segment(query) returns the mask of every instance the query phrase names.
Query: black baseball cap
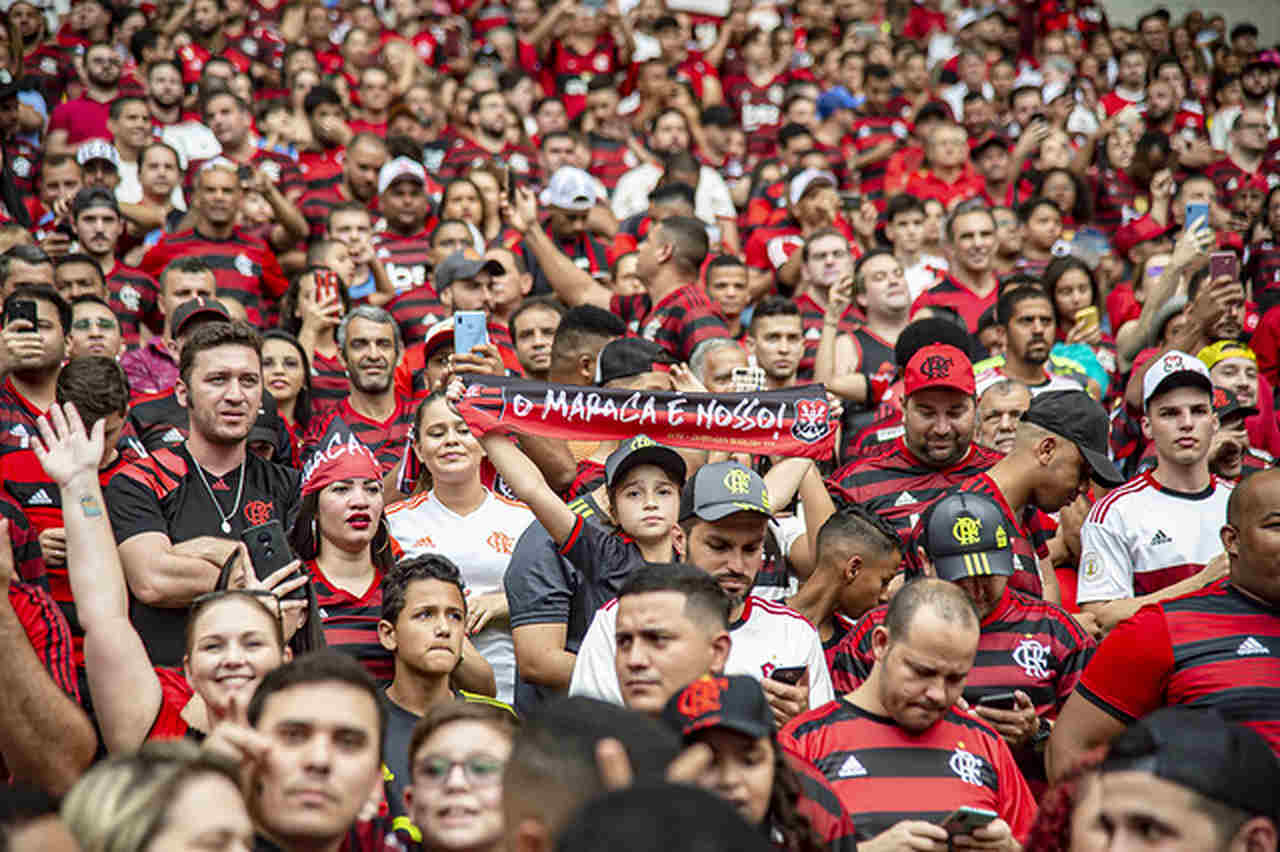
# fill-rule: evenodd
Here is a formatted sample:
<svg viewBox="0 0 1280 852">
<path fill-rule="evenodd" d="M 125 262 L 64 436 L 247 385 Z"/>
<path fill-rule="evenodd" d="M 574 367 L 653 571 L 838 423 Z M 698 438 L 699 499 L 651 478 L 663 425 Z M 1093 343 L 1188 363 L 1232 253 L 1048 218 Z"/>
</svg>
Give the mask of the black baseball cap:
<svg viewBox="0 0 1280 852">
<path fill-rule="evenodd" d="M 1234 392 L 1229 389 L 1215 386 L 1212 393 L 1214 411 L 1220 423 L 1235 417 L 1249 417 L 1259 414 L 1259 408 L 1244 404 Z"/>
<path fill-rule="evenodd" d="M 1228 722 L 1216 712 L 1184 706 L 1173 706 L 1159 709 L 1131 725 L 1113 740 L 1101 768 L 1102 773 L 1132 771 L 1143 772 L 1189 789 L 1207 798 L 1256 816 L 1280 820 L 1280 762 L 1263 736 L 1253 729 Z"/>
<path fill-rule="evenodd" d="M 718 727 L 738 732 L 753 738 L 771 737 L 775 730 L 773 716 L 760 683 L 752 677 L 745 675 L 726 676 L 706 675 L 685 686 L 670 698 L 662 712 L 662 720 L 687 740 L 700 731 Z"/>
<path fill-rule="evenodd" d="M 100 186 L 82 188 L 77 192 L 72 201 L 72 217 L 77 217 L 86 210 L 98 206 L 106 207 L 118 213 L 119 209 L 117 199 L 112 191 Z"/>
<path fill-rule="evenodd" d="M 605 464 L 606 483 L 610 486 L 614 486 L 630 471 L 640 465 L 649 464 L 656 465 L 666 472 L 679 487 L 683 487 L 686 480 L 687 470 L 684 460 L 675 450 L 656 442 L 646 435 L 640 434 L 622 442 L 608 457 Z"/>
<path fill-rule="evenodd" d="M 223 304 L 218 300 L 200 296 L 182 303 L 175 311 L 171 323 L 173 337 L 178 337 L 195 319 L 230 321 L 229 313 Z"/>
<path fill-rule="evenodd" d="M 1099 403 L 1082 390 L 1048 391 L 1034 396 L 1028 410 L 1022 415 L 1021 420 L 1041 427 L 1071 441 L 1079 449 L 1089 468 L 1094 481 L 1106 487 L 1114 487 L 1124 483 L 1125 478 L 1109 458 L 1110 421 L 1106 412 Z"/>
<path fill-rule="evenodd" d="M 682 521 L 694 516 L 713 523 L 739 511 L 756 512 L 771 519 L 772 511 L 766 486 L 759 474 L 737 462 L 727 461 L 704 465 L 686 483 L 682 491 L 680 517 Z"/>
<path fill-rule="evenodd" d="M 662 347 L 655 343 L 641 338 L 626 337 L 609 341 L 601 350 L 597 359 L 595 379 L 595 384 L 603 385 L 611 381 L 655 371 L 666 372 L 674 361 Z"/>
<path fill-rule="evenodd" d="M 1009 533 L 1010 524 L 997 504 L 988 496 L 974 492 L 957 492 L 944 497 L 930 506 L 921 519 L 923 533 L 921 543 L 934 565 L 937 578 L 949 581 L 976 576 L 1012 576 L 1015 568 Z"/>
</svg>

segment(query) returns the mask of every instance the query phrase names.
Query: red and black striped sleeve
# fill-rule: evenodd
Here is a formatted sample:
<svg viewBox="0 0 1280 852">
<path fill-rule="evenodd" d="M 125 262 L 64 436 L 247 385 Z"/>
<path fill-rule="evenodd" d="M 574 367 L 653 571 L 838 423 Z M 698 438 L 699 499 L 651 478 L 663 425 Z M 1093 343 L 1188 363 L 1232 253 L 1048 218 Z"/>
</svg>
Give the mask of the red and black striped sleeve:
<svg viewBox="0 0 1280 852">
<path fill-rule="evenodd" d="M 786 759 L 800 781 L 801 794 L 797 802 L 797 811 L 807 819 L 814 831 L 832 852 L 857 852 L 857 832 L 853 819 L 825 777 L 811 764 L 791 753 L 786 753 Z"/>
<path fill-rule="evenodd" d="M 75 669 L 71 634 L 67 623 L 56 603 L 46 591 L 30 584 L 14 581 L 9 584 L 9 601 L 25 632 L 35 653 L 58 687 L 79 704 L 80 698 Z"/>
<path fill-rule="evenodd" d="M 875 627 L 883 623 L 887 607 L 879 607 L 864 614 L 852 629 L 836 647 L 831 656 L 831 674 L 834 691 L 839 695 L 851 692 L 863 683 L 869 675 L 874 662 L 871 640 Z"/>
</svg>

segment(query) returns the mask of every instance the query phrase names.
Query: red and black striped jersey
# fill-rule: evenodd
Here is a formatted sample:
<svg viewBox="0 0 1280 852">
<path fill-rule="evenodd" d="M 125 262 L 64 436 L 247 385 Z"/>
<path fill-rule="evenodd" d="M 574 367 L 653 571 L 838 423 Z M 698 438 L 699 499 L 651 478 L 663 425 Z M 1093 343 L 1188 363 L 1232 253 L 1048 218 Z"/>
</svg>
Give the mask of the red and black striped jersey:
<svg viewBox="0 0 1280 852">
<path fill-rule="evenodd" d="M 328 579 L 314 560 L 304 564 L 312 579 L 327 646 L 347 654 L 357 660 L 379 683 L 392 681 L 394 674 L 394 656 L 379 643 L 378 630 L 382 606 L 382 575 L 376 574 L 369 588 L 358 596 L 341 588 Z"/>
<path fill-rule="evenodd" d="M 1103 640 L 1083 674 L 1078 691 L 1085 698 L 1111 717 L 1128 724 L 1163 706 L 1187 705 L 1219 712 L 1227 721 L 1250 726 L 1267 739 L 1273 750 L 1280 754 L 1280 610 L 1237 588 L 1228 578 L 1191 594 L 1147 606 L 1114 628 Z"/>
<path fill-rule="evenodd" d="M 1003 456 L 973 443 L 961 458 L 946 468 L 938 469 L 923 462 L 907 447 L 904 437 L 899 437 L 881 454 L 868 458 L 857 459 L 835 472 L 828 481 L 828 489 L 848 503 L 858 503 L 879 514 L 893 525 L 905 539 L 921 514 L 948 489 L 964 480 L 989 468 Z"/>
<path fill-rule="evenodd" d="M 621 68 L 619 51 L 612 36 L 606 32 L 598 36 L 590 51 L 585 54 L 578 54 L 559 39 L 553 39 L 546 51 L 543 63 L 544 73 L 544 87 L 562 96 L 563 102 L 571 120 L 585 109 L 588 85 L 595 76 L 613 74 Z"/>
<path fill-rule="evenodd" d="M 212 268 L 220 297 L 234 299 L 243 305 L 250 323 L 259 326 L 275 311 L 275 303 L 287 288 L 288 283 L 272 250 L 265 242 L 236 228 L 227 240 L 216 240 L 203 237 L 193 229 L 165 235 L 143 256 L 140 269 L 158 280 L 165 267 L 176 258 L 190 255 L 199 256 Z"/>
<path fill-rule="evenodd" d="M 435 389 L 428 387 L 428 375 L 426 369 L 426 356 L 424 344 L 419 339 L 411 345 L 407 344 L 400 361 L 396 368 L 394 378 L 397 394 L 412 401 L 415 406 Z M 507 328 L 490 320 L 487 325 L 489 340 L 498 350 L 500 356 L 509 373 L 517 376 L 522 375 L 522 370 Z"/>
<path fill-rule="evenodd" d="M 250 157 L 245 161 L 235 160 L 240 165 L 248 165 L 256 169 L 261 168 L 272 180 L 284 195 L 295 198 L 303 192 L 305 186 L 301 172 L 296 161 L 287 155 L 267 147 L 264 140 L 257 138 Z M 208 159 L 193 159 L 188 167 L 184 182 L 184 190 L 190 198 L 194 188 L 194 180 Z"/>
<path fill-rule="evenodd" d="M 911 734 L 890 718 L 870 713 L 842 698 L 794 718 L 778 735 L 784 749 L 812 763 L 827 779 L 855 821 L 859 841 L 868 840 L 906 819 L 940 823 L 957 807 L 968 806 L 995 811 L 1009 825 L 1015 838 L 1025 838 L 1036 813 L 1036 803 L 1005 742 L 986 723 L 950 708 L 941 719 L 921 734 Z"/>
<path fill-rule="evenodd" d="M 1056 531 L 1056 524 L 1035 506 L 1027 505 L 1017 517 L 1000 489 L 986 472 L 982 472 L 963 480 L 940 495 L 938 499 L 951 494 L 962 492 L 978 493 L 990 498 L 1000 509 L 1010 528 L 1009 533 L 1010 544 L 1015 560 L 1015 573 L 1009 580 L 1010 587 L 1025 592 L 1038 598 L 1043 597 L 1043 588 L 1038 565 L 1039 559 L 1048 558 L 1048 543 Z M 916 522 L 908 536 L 905 552 L 908 563 L 915 565 L 917 548 L 923 546 L 923 530 L 921 522 Z"/>
<path fill-rule="evenodd" d="M 430 233 L 426 229 L 411 235 L 402 235 L 385 228 L 374 233 L 373 242 L 378 258 L 382 261 L 389 280 L 396 292 L 402 296 L 407 292 L 425 287 L 433 300 L 436 296 L 431 277 L 433 266 L 433 250 L 430 243 Z"/>
<path fill-rule="evenodd" d="M 111 307 L 120 322 L 121 331 L 125 344 L 133 347 L 139 343 L 140 329 L 144 323 L 154 328 L 160 324 L 158 309 L 159 287 L 156 279 L 140 269 L 126 266 L 118 260 L 106 277 Z"/>
<path fill-rule="evenodd" d="M 615 139 L 592 132 L 588 134 L 591 156 L 590 173 L 600 181 L 610 192 L 614 189 L 621 176 L 640 163 L 625 141 Z"/>
<path fill-rule="evenodd" d="M 50 583 L 39 542 L 39 531 L 32 525 L 21 507 L 6 495 L 0 494 L 0 517 L 8 521 L 10 543 L 13 553 L 15 577 L 27 583 L 48 589 Z"/>
<path fill-rule="evenodd" d="M 853 820 L 834 789 L 823 775 L 813 765 L 791 753 L 786 753 L 787 762 L 800 781 L 800 795 L 796 803 L 797 812 L 807 818 L 814 832 L 831 852 L 856 852 L 856 840 L 857 830 Z"/>
<path fill-rule="evenodd" d="M 340 358 L 327 356 L 316 351 L 311 358 L 311 397 L 313 412 L 319 412 L 336 405 L 347 397 L 350 391 L 350 383 L 345 367 Z"/>
<path fill-rule="evenodd" d="M 143 395 L 135 398 L 129 408 L 127 423 L 134 436 L 148 453 L 161 449 L 177 446 L 186 440 L 189 423 L 187 409 L 177 402 L 175 390 L 170 389 L 159 393 Z"/>
<path fill-rule="evenodd" d="M 723 86 L 725 102 L 737 112 L 738 122 L 747 137 L 748 153 L 758 156 L 771 156 L 774 152 L 781 115 L 781 107 L 784 97 L 785 74 L 781 74 L 762 85 L 757 85 L 744 75 L 724 77 Z"/>
<path fill-rule="evenodd" d="M 1146 197 L 1142 199 L 1142 210 L 1138 209 L 1138 188 L 1126 171 L 1107 167 L 1090 170 L 1088 178 L 1094 201 L 1094 214 L 1093 225 L 1109 235 L 1128 221 L 1146 212 Z"/>
<path fill-rule="evenodd" d="M 1011 589 L 1007 589 L 994 611 L 982 621 L 977 655 L 965 685 L 964 697 L 972 705 L 984 696 L 1016 689 L 1026 692 L 1040 717 L 1055 718 L 1076 686 L 1096 646 L 1094 640 L 1059 606 Z M 888 607 L 882 606 L 865 613 L 853 630 L 835 650 L 831 665 L 833 685 L 838 694 L 853 691 L 868 677 L 874 662 L 870 639 L 875 628 L 883 623 Z"/>
<path fill-rule="evenodd" d="M 11 378 L 7 378 L 0 387 L 0 454 L 26 449 L 30 446 L 31 438 L 37 434 L 36 421 L 44 412 L 38 408 L 15 387 Z"/>
<path fill-rule="evenodd" d="M 575 238 L 567 240 L 558 239 L 547 226 L 546 231 L 553 244 L 580 269 L 598 281 L 608 282 L 610 266 L 608 262 L 605 245 L 591 235 L 584 232 Z M 536 257 L 530 250 L 522 246 L 520 250 L 525 265 L 532 278 L 532 295 L 554 294 L 552 286 Z"/>
<path fill-rule="evenodd" d="M 296 513 L 300 484 L 298 471 L 269 462 L 247 452 L 243 465 L 220 476 L 205 471 L 203 479 L 193 469 L 195 464 L 184 443 L 169 449 L 162 449 L 125 467 L 111 479 L 105 494 L 112 527 L 118 544 L 145 533 L 160 533 L 174 545 L 201 536 L 237 539 L 249 527 L 278 519 L 288 530 Z M 132 598 L 130 617 L 147 647 L 154 665 L 181 666 L 184 653 L 186 609 L 153 607 Z M 228 534 L 221 531 L 220 525 L 225 516 L 232 529 Z"/>
<path fill-rule="evenodd" d="M 15 135 L 0 142 L 14 178 L 14 185 L 19 194 L 19 198 L 35 195 L 35 179 L 42 161 L 42 149 L 26 138 Z"/>
<path fill-rule="evenodd" d="M 26 74 L 35 78 L 50 110 L 62 101 L 68 85 L 79 80 L 74 61 L 74 53 L 46 43 L 38 47 L 23 59 L 23 68 Z"/>
<path fill-rule="evenodd" d="M 885 185 L 885 173 L 890 155 L 910 136 L 909 123 L 894 112 L 883 115 L 867 115 L 855 119 L 852 130 L 853 148 L 859 156 L 886 143 L 894 143 L 888 153 L 880 159 L 862 165 L 860 189 L 861 193 L 876 204 L 878 210 L 883 213 L 886 204 Z"/>
<path fill-rule="evenodd" d="M 301 459 L 304 466 L 315 453 L 329 446 L 334 440 L 344 442 L 353 435 L 370 450 L 378 460 L 384 475 L 403 459 L 407 437 L 413 425 L 415 408 L 410 399 L 397 395 L 395 408 L 390 416 L 382 422 L 375 421 L 360 414 L 351 406 L 349 398 L 343 400 L 326 413 L 313 418 L 302 440 Z"/>
<path fill-rule="evenodd" d="M 1263 313 L 1280 303 L 1280 242 L 1273 240 L 1262 240 L 1249 245 L 1246 250 L 1244 260 L 1244 280 L 1252 282 L 1254 299 L 1259 303 L 1259 308 Z"/>
<path fill-rule="evenodd" d="M 307 221 L 311 240 L 322 237 L 326 232 L 328 217 L 332 210 L 347 201 L 335 188 L 320 188 L 305 190 L 296 203 L 297 209 Z"/>
<path fill-rule="evenodd" d="M 806 290 L 794 299 L 800 311 L 804 333 L 804 342 L 805 350 L 798 368 L 797 378 L 803 381 L 812 378 L 816 360 L 816 353 L 821 337 L 825 314 L 825 309 L 814 300 L 810 292 Z M 841 333 L 852 334 L 861 324 L 862 318 L 858 308 L 851 304 L 845 310 L 838 327 Z"/>
<path fill-rule="evenodd" d="M 1231 208 L 1234 193 L 1255 173 L 1248 172 L 1243 169 L 1228 155 L 1204 168 L 1204 174 L 1212 180 L 1217 190 L 1217 201 L 1225 207 Z M 1265 178 L 1266 170 L 1264 162 L 1257 174 Z"/>
<path fill-rule="evenodd" d="M 28 528 L 12 536 L 17 559 L 19 549 L 30 549 L 33 544 L 19 545 L 19 538 L 24 537 L 34 543 L 36 558 L 40 557 L 38 535 L 45 530 L 64 527 L 59 486 L 49 477 L 33 451 L 25 450 L 7 454 L 0 458 L 0 478 L 5 496 L 21 511 Z M 83 666 L 83 631 L 78 621 L 65 564 L 42 564 L 50 594 L 61 609 L 71 632 L 76 667 Z M 130 449 L 118 453 L 116 459 L 106 467 L 99 470 L 99 483 L 104 489 L 111 478 L 125 466 L 140 458 Z M 24 553 L 24 558 L 29 561 L 32 555 Z"/>
<path fill-rule="evenodd" d="M 948 275 L 935 285 L 922 293 L 914 302 L 911 309 L 912 316 L 922 307 L 933 306 L 947 307 L 956 311 L 964 320 L 971 334 L 976 335 L 978 322 L 984 312 L 995 305 L 998 296 L 999 288 L 994 285 L 988 294 L 981 296 Z"/>
<path fill-rule="evenodd" d="M 15 580 L 8 584 L 8 601 L 36 655 L 57 686 L 79 705 L 80 695 L 73 656 L 71 634 L 65 619 L 49 593 L 38 586 Z"/>
<path fill-rule="evenodd" d="M 592 459 L 585 458 L 578 461 L 576 475 L 567 492 L 566 498 L 572 500 L 590 493 L 605 482 L 605 469 L 603 464 Z"/>
<path fill-rule="evenodd" d="M 450 180 L 461 176 L 474 165 L 494 163 L 501 167 L 508 167 L 518 176 L 529 183 L 538 183 L 540 176 L 536 153 L 528 147 L 505 142 L 502 149 L 495 153 L 483 147 L 468 135 L 459 134 L 454 143 L 447 151 L 437 173 L 441 180 Z"/>
<path fill-rule="evenodd" d="M 704 340 L 714 337 L 731 337 L 723 318 L 702 289 L 689 283 L 674 290 L 654 305 L 649 294 L 625 296 L 615 294 L 611 300 L 610 310 L 627 322 L 629 333 L 661 345 L 676 361 L 687 362 L 694 348 Z"/>
</svg>

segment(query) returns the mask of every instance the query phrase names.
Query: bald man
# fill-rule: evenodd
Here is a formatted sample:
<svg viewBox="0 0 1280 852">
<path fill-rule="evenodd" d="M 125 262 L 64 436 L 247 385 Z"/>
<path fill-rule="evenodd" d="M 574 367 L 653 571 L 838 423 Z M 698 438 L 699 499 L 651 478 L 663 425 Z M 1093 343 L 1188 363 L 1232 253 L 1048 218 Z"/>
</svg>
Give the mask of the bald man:
<svg viewBox="0 0 1280 852">
<path fill-rule="evenodd" d="M 1061 712 L 1049 742 L 1048 768 L 1051 781 L 1069 771 L 1086 751 L 1110 741 L 1130 723 L 1167 704 L 1189 704 L 1213 708 L 1228 720 L 1254 728 L 1267 739 L 1272 749 L 1280 752 L 1280 703 L 1272 698 L 1280 689 L 1280 568 L 1280 470 L 1272 469 L 1249 476 L 1232 492 L 1220 537 L 1228 558 L 1227 579 L 1213 583 L 1198 592 L 1148 606 L 1116 627 L 1099 646 L 1078 687 Z M 1231 683 L 1231 690 L 1221 690 L 1222 683 Z"/>
</svg>

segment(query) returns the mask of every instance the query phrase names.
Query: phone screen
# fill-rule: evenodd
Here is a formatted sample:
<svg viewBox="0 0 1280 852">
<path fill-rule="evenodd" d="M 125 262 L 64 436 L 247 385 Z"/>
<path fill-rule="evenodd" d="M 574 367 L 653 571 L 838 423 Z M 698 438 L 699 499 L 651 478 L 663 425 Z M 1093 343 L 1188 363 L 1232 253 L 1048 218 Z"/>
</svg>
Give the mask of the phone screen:
<svg viewBox="0 0 1280 852">
<path fill-rule="evenodd" d="M 456 354 L 467 354 L 472 352 L 475 347 L 489 343 L 487 328 L 486 314 L 482 311 L 459 311 L 454 313 L 454 350 Z"/>
<path fill-rule="evenodd" d="M 1188 203 L 1185 208 L 1185 228 L 1188 230 L 1195 227 L 1207 227 L 1209 223 L 1209 205 L 1206 203 Z"/>
</svg>

